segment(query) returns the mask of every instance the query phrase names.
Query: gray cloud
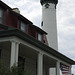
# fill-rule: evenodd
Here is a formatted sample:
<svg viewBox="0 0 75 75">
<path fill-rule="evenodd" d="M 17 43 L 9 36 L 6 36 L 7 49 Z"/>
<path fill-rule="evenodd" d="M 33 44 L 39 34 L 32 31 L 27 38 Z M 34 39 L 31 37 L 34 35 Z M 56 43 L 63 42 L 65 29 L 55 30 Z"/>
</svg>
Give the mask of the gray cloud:
<svg viewBox="0 0 75 75">
<path fill-rule="evenodd" d="M 57 10 L 57 15 L 58 23 L 57 21 L 58 26 L 57 24 L 58 28 L 58 37 L 59 51 L 69 57 L 75 60 L 75 11 L 74 13 L 75 9 L 75 3 L 74 5 L 75 1 L 75 0 L 62 0 L 64 1 L 60 0 L 59 3 Z M 73 66 L 72 73 L 74 73 L 75 75 L 75 66 Z"/>
</svg>

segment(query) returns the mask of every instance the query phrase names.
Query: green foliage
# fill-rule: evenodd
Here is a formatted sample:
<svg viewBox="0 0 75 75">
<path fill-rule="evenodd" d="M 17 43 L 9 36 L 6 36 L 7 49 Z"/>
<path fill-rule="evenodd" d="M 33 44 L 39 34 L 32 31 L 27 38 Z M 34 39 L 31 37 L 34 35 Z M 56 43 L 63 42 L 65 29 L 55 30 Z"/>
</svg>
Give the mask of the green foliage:
<svg viewBox="0 0 75 75">
<path fill-rule="evenodd" d="M 25 69 L 23 72 L 22 68 L 15 65 L 13 67 L 9 68 L 6 67 L 3 62 L 1 63 L 0 61 L 0 75 L 29 75 L 29 74 Z"/>
<path fill-rule="evenodd" d="M 9 73 L 9 69 L 4 66 L 4 63 L 0 62 L 0 75 L 8 75 Z"/>
</svg>

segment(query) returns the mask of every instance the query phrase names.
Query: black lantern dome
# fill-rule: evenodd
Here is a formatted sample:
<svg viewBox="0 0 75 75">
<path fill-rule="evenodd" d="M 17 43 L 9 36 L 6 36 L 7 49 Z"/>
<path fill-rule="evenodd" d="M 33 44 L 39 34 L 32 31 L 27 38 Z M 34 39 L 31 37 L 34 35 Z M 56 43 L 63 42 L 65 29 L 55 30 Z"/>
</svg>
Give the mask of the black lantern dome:
<svg viewBox="0 0 75 75">
<path fill-rule="evenodd" d="M 58 2 L 58 0 L 40 0 L 40 2 L 42 5 L 46 3 L 52 3 L 57 4 Z"/>
</svg>

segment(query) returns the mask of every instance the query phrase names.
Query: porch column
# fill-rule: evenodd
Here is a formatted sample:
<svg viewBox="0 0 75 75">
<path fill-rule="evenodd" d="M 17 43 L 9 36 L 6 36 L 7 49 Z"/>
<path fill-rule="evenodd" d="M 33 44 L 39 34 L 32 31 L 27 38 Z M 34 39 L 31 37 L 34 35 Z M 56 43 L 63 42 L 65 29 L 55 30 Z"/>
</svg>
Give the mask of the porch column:
<svg viewBox="0 0 75 75">
<path fill-rule="evenodd" d="M 69 66 L 69 74 L 72 75 L 72 74 L 71 70 L 72 66 Z"/>
<path fill-rule="evenodd" d="M 60 62 L 58 60 L 56 63 L 56 75 L 60 75 Z"/>
<path fill-rule="evenodd" d="M 43 54 L 41 53 L 38 54 L 37 67 L 37 75 L 43 75 Z"/>
<path fill-rule="evenodd" d="M 16 65 L 17 67 L 18 61 L 18 53 L 19 47 L 19 43 L 15 41 L 11 41 L 11 54 L 10 63 L 10 67 L 12 67 L 15 63 Z"/>
</svg>

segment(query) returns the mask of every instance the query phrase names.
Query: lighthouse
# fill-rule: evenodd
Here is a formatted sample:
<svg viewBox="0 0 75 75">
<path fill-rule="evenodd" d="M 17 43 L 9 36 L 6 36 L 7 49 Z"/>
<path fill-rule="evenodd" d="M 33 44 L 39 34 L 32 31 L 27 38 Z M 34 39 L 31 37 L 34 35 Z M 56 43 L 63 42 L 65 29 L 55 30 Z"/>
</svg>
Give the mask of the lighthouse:
<svg viewBox="0 0 75 75">
<path fill-rule="evenodd" d="M 56 50 L 58 50 L 58 46 L 57 37 L 57 29 L 56 16 L 56 6 L 58 2 L 58 0 L 40 0 L 40 2 L 42 6 L 42 21 L 41 26 L 43 30 L 44 30 L 48 33 L 47 37 L 48 43 L 50 47 Z"/>
</svg>

